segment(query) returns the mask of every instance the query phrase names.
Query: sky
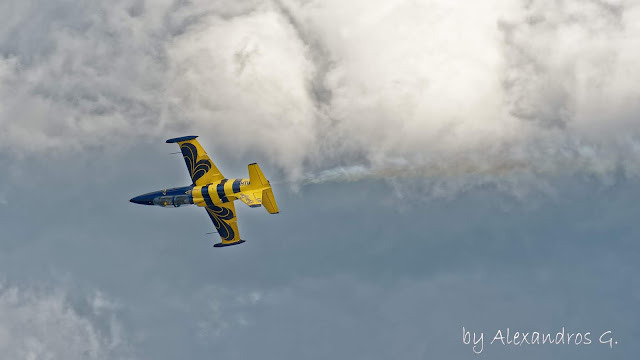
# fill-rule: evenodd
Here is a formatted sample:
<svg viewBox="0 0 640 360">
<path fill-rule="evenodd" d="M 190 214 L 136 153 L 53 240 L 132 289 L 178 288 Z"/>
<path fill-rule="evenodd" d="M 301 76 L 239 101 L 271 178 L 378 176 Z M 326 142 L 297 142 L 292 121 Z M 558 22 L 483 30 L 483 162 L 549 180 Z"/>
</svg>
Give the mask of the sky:
<svg viewBox="0 0 640 360">
<path fill-rule="evenodd" d="M 36 1 L 0 1 L 0 155 L 0 359 L 174 359 L 178 358 L 269 359 L 540 359 L 632 359 L 640 352 L 640 285 L 638 203 L 640 189 L 640 2 L 629 0 L 426 1 L 196 0 Z M 128 203 L 136 195 L 191 182 L 176 147 L 165 139 L 195 134 L 225 177 L 246 178 L 248 163 L 258 162 L 273 185 L 280 215 L 237 205 L 242 245 L 214 250 L 213 226 L 201 208 L 161 209 Z M 494 335 L 509 332 L 574 333 L 572 344 L 501 344 Z M 464 331 L 483 335 L 482 351 L 465 342 Z M 575 344 L 577 333 L 590 338 L 592 344 Z"/>
</svg>

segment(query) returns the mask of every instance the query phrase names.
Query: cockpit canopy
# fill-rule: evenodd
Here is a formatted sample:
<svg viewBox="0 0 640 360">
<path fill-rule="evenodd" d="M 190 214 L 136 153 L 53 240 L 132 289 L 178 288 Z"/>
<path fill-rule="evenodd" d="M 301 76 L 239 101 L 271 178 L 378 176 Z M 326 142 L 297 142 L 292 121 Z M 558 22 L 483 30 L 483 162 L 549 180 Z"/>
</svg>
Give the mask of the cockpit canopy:
<svg viewBox="0 0 640 360">
<path fill-rule="evenodd" d="M 193 204 L 193 203 L 188 195 L 178 195 L 174 196 L 161 196 L 153 198 L 153 204 L 164 207 L 178 207 L 184 205 Z"/>
</svg>

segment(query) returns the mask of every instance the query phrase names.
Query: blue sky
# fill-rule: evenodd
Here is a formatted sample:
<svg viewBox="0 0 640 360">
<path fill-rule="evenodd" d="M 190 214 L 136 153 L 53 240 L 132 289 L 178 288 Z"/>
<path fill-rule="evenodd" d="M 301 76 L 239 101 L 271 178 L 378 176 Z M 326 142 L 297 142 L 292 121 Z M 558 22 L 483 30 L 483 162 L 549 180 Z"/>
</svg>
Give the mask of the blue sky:
<svg viewBox="0 0 640 360">
<path fill-rule="evenodd" d="M 638 61 L 640 7 L 626 1 L 492 1 L 474 5 L 445 2 L 295 1 L 191 2 L 123 0 L 109 3 L 58 1 L 0 4 L 0 13 L 11 15 L 0 27 L 0 267 L 0 358 L 131 359 L 219 358 L 494 359 L 573 359 L 632 358 L 640 350 L 634 339 L 640 335 L 637 203 L 640 194 Z M 238 204 L 239 229 L 246 244 L 215 250 L 212 224 L 201 208 L 161 209 L 128 203 L 132 196 L 190 182 L 182 160 L 167 138 L 195 134 L 226 177 L 246 177 L 246 165 L 257 161 L 273 184 L 281 213 L 274 215 Z M 497 331 L 556 333 L 564 327 L 568 333 L 591 333 L 592 345 L 489 345 Z M 484 334 L 484 351 L 477 356 L 462 340 L 463 328 Z M 612 349 L 597 340 L 606 330 L 619 342 Z"/>
</svg>

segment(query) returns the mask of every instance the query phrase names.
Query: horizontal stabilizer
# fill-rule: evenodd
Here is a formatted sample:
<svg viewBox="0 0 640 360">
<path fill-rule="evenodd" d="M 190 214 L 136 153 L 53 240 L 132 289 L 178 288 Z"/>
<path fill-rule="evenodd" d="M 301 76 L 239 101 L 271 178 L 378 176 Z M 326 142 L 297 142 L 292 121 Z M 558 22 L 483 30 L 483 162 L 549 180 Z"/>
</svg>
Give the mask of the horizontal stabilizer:
<svg viewBox="0 0 640 360">
<path fill-rule="evenodd" d="M 263 190 L 262 197 L 262 204 L 270 214 L 275 214 L 279 213 L 278 207 L 276 202 L 271 188 L 270 188 Z"/>
<path fill-rule="evenodd" d="M 250 207 L 258 207 L 262 206 L 261 192 L 255 192 L 250 191 L 246 192 L 243 192 L 239 194 L 238 193 L 238 198 Z"/>
</svg>

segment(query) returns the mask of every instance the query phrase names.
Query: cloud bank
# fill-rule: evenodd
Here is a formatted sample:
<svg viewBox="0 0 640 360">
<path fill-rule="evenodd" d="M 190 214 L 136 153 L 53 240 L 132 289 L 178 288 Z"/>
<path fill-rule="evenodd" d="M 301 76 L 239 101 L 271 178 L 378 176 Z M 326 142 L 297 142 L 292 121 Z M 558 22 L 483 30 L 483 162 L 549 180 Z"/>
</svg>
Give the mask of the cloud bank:
<svg viewBox="0 0 640 360">
<path fill-rule="evenodd" d="M 0 126 L 3 151 L 24 154 L 52 151 L 64 153 L 86 147 L 122 146 L 137 140 L 156 141 L 163 137 L 196 133 L 230 156 L 252 155 L 278 166 L 290 181 L 307 183 L 378 178 L 457 179 L 457 190 L 478 184 L 510 181 L 514 184 L 543 175 L 586 173 L 606 180 L 621 173 L 634 179 L 640 175 L 640 91 L 636 85 L 640 75 L 640 6 L 631 0 L 491 1 L 460 5 L 442 0 L 423 2 L 389 1 L 291 1 L 132 1 L 82 4 L 61 1 L 1 5 L 12 20 L 0 26 Z"/>
<path fill-rule="evenodd" d="M 0 282 L 0 352 L 5 359 L 131 359 L 130 350 L 124 336 L 122 326 L 115 316 L 113 303 L 101 293 L 96 293 L 73 306 L 62 290 L 45 291 L 5 286 Z"/>
</svg>

